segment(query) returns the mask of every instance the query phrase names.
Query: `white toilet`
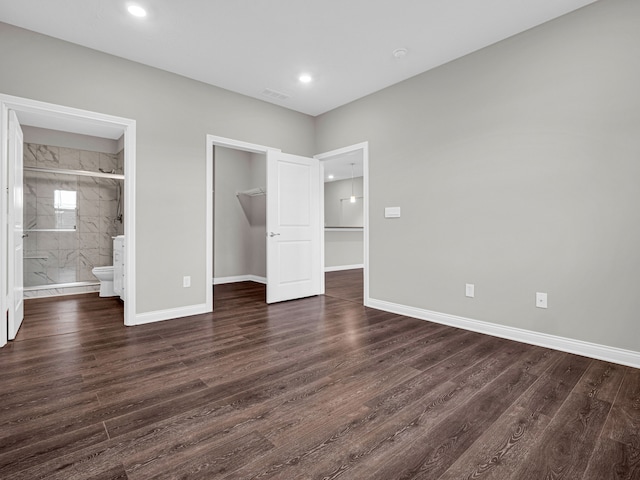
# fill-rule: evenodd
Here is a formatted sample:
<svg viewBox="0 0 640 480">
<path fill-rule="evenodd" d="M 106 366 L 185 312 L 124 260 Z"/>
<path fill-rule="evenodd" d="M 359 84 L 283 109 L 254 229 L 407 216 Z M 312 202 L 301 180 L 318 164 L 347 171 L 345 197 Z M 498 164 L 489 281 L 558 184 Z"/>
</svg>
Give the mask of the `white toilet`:
<svg viewBox="0 0 640 480">
<path fill-rule="evenodd" d="M 114 266 L 103 266 L 101 267 L 96 267 L 92 269 L 92 274 L 100 280 L 100 284 L 99 297 L 110 297 L 119 295 L 114 291 Z"/>
<path fill-rule="evenodd" d="M 113 237 L 113 257 L 114 265 L 110 266 L 106 266 L 96 267 L 92 269 L 92 273 L 100 280 L 100 284 L 99 297 L 108 297 L 119 296 L 124 302 L 124 235 Z"/>
</svg>

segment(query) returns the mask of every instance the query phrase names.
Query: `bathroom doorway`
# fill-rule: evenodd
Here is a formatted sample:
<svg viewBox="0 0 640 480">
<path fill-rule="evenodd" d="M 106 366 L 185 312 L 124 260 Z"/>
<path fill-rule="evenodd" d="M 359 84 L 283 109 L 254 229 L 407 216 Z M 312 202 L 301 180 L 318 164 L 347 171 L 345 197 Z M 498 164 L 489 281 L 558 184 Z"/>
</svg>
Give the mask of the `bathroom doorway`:
<svg viewBox="0 0 640 480">
<path fill-rule="evenodd" d="M 39 138 L 38 142 L 30 142 L 24 149 L 26 155 L 14 154 L 11 159 L 7 148 L 2 149 L 2 180 L 2 189 L 9 193 L 5 199 L 9 208 L 2 208 L 2 251 L 0 255 L 0 264 L 4 279 L 1 300 L 6 325 L 0 338 L 0 347 L 15 336 L 21 320 L 15 313 L 14 308 L 24 298 L 23 263 L 11 258 L 7 253 L 24 246 L 31 247 L 29 235 L 36 237 L 36 250 L 30 249 L 27 256 L 42 257 L 37 241 L 42 233 L 41 246 L 58 247 L 47 250 L 47 255 L 58 262 L 48 271 L 60 286 L 59 279 L 82 279 L 89 264 L 62 267 L 58 259 L 60 252 L 60 236 L 79 234 L 82 228 L 78 208 L 80 201 L 79 195 L 97 196 L 98 203 L 85 203 L 84 213 L 97 213 L 97 215 L 84 215 L 84 232 L 95 234 L 73 240 L 69 237 L 63 239 L 63 247 L 77 240 L 98 247 L 91 252 L 100 263 L 100 191 L 96 188 L 78 188 L 79 183 L 86 183 L 88 178 L 112 181 L 109 188 L 104 191 L 104 208 L 114 209 L 114 218 L 122 222 L 121 231 L 126 234 L 125 256 L 128 260 L 125 266 L 125 287 L 124 324 L 133 325 L 135 321 L 135 178 L 135 121 L 128 119 L 0 94 L 0 134 L 3 146 L 10 144 L 10 118 L 17 119 L 17 130 L 27 129 L 29 138 Z M 68 148 L 51 145 L 47 149 L 45 138 L 61 137 L 108 142 L 117 142 L 121 146 L 120 167 L 117 153 L 103 156 L 85 153 L 84 160 L 97 168 L 91 175 L 86 175 L 87 170 L 71 168 L 60 169 L 60 148 Z M 26 206 L 23 202 L 22 182 L 16 179 L 28 171 L 28 176 L 43 177 L 41 192 L 51 190 L 47 199 L 41 197 L 40 204 L 45 218 L 38 219 L 38 212 L 30 210 L 38 200 L 36 190 Z M 18 212 L 22 205 L 28 210 L 28 226 L 20 222 L 22 231 L 17 232 L 15 219 L 22 217 Z M 68 149 L 65 161 L 91 149 Z M 81 284 L 68 288 L 89 287 L 81 280 L 64 282 L 68 284 Z M 50 258 L 25 258 L 24 262 L 41 262 Z M 53 178 L 64 177 L 59 188 L 55 188 Z M 112 231 L 103 225 L 105 235 Z M 58 156 L 52 157 L 56 147 Z M 39 274 L 47 276 L 41 268 Z M 106 249 L 102 250 L 106 260 Z"/>
<path fill-rule="evenodd" d="M 38 298 L 94 292 L 101 288 L 101 283 L 95 275 L 94 267 L 109 274 L 113 283 L 113 253 L 114 237 L 124 236 L 124 148 L 122 136 L 117 139 L 92 136 L 41 128 L 23 124 L 24 146 L 23 180 L 24 238 L 23 272 L 24 298 Z M 108 281 L 103 281 L 101 295 L 107 295 Z"/>
</svg>

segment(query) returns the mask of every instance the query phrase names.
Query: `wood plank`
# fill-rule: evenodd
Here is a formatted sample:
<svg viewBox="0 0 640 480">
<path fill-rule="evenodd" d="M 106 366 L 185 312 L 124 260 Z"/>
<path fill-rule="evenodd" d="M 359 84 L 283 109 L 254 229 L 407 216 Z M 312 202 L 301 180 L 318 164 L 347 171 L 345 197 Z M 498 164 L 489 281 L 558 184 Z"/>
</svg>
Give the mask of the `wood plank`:
<svg viewBox="0 0 640 480">
<path fill-rule="evenodd" d="M 525 462 L 515 473 L 513 478 L 544 478 L 565 479 L 582 478 L 612 404 L 595 398 L 591 398 L 581 393 L 571 393 L 566 401 L 551 421 L 539 440 L 539 447 L 529 453 Z"/>
<path fill-rule="evenodd" d="M 621 443 L 601 436 L 590 459 L 586 470 L 583 477 L 586 480 L 633 480 L 640 479 L 640 449 L 636 446 Z"/>
<path fill-rule="evenodd" d="M 610 365 L 581 357 L 568 355 L 559 355 L 558 361 L 542 375 L 540 379 L 508 410 L 442 475 L 441 480 L 451 480 L 459 478 L 471 478 L 499 480 L 513 477 L 515 473 L 525 463 L 530 452 L 540 448 L 544 430 L 572 391 L 606 399 L 612 399 L 612 393 L 617 391 L 624 373 L 624 367 Z"/>
<path fill-rule="evenodd" d="M 254 457 L 259 456 L 270 450 L 273 446 L 261 436 L 254 432 L 245 436 L 228 441 L 222 444 L 210 447 L 206 444 L 201 444 L 196 451 L 186 451 L 181 455 L 173 455 L 166 458 L 164 462 L 149 464 L 129 474 L 129 480 L 164 479 L 171 480 L 179 478 L 194 480 L 202 479 L 206 480 L 235 470 Z"/>
</svg>

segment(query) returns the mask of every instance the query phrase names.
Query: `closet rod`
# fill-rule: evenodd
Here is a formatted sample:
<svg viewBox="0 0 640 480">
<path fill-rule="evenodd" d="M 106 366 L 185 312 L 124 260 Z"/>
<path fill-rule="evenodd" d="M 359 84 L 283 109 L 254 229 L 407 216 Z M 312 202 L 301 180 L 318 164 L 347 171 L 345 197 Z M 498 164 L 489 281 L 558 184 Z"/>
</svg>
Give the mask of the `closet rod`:
<svg viewBox="0 0 640 480">
<path fill-rule="evenodd" d="M 78 170 L 51 168 L 33 167 L 25 166 L 24 169 L 26 171 L 30 171 L 44 173 L 62 174 L 78 176 L 84 176 L 115 179 L 123 180 L 125 179 L 124 175 L 120 174 L 116 174 Z"/>
</svg>

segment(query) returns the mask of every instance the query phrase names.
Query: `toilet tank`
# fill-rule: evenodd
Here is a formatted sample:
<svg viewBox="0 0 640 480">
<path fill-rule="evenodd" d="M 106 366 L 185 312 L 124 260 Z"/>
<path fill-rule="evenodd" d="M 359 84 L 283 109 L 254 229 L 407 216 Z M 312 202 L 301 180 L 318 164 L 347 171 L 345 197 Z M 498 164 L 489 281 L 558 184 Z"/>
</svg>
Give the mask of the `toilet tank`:
<svg viewBox="0 0 640 480">
<path fill-rule="evenodd" d="M 113 287 L 116 294 L 118 294 L 123 301 L 125 300 L 125 293 L 124 264 L 125 260 L 124 249 L 124 242 L 125 238 L 124 235 L 120 235 L 113 238 L 113 255 L 114 277 Z"/>
</svg>

